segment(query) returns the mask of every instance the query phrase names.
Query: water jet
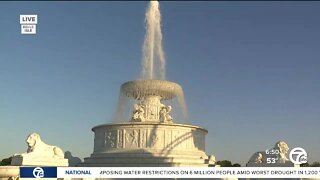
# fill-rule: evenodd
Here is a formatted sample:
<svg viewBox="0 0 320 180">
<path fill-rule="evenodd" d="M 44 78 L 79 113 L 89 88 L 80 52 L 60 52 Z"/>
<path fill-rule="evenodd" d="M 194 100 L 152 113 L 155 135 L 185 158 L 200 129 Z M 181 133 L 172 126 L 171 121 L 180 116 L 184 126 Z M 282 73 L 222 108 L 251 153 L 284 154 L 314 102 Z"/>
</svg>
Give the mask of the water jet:
<svg viewBox="0 0 320 180">
<path fill-rule="evenodd" d="M 146 14 L 146 33 L 143 48 L 142 71 L 140 80 L 129 81 L 121 85 L 119 102 L 116 119 L 120 119 L 121 123 L 102 124 L 91 129 L 95 133 L 94 144 L 94 150 L 90 157 L 86 158 L 84 162 L 80 166 L 97 166 L 112 167 L 133 166 L 137 167 L 146 166 L 152 167 L 161 166 L 188 166 L 207 167 L 215 164 L 215 160 L 214 156 L 207 156 L 205 152 L 205 135 L 209 132 L 201 127 L 187 124 L 175 123 L 175 117 L 171 116 L 171 112 L 175 111 L 175 107 L 168 105 L 168 100 L 177 99 L 185 117 L 187 113 L 182 87 L 179 84 L 165 80 L 165 63 L 164 52 L 162 48 L 161 17 L 159 9 L 159 3 L 156 1 L 151 1 Z M 124 116 L 126 109 L 125 105 L 127 102 L 123 99 L 129 99 L 134 103 L 130 105 L 131 112 L 129 116 Z"/>
</svg>

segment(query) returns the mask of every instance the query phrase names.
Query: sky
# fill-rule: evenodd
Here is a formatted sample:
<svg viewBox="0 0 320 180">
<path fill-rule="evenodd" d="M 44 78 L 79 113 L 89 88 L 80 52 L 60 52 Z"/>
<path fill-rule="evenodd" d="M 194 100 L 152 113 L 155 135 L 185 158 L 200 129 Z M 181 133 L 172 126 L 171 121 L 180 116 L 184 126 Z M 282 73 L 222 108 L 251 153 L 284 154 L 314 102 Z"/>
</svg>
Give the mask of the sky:
<svg viewBox="0 0 320 180">
<path fill-rule="evenodd" d="M 166 79 L 178 83 L 183 87 L 189 115 L 188 123 L 204 127 L 209 131 L 206 137 L 206 153 L 215 155 L 218 160 L 227 160 L 244 165 L 254 152 L 272 148 L 277 141 L 284 140 L 290 148 L 301 147 L 307 151 L 309 162 L 320 161 L 319 129 L 320 125 L 320 50 L 320 22 L 320 2 L 213 2 L 169 2 L 160 2 L 162 18 L 163 46 L 166 58 Z M 116 109 L 120 86 L 124 82 L 140 78 L 142 47 L 145 32 L 144 17 L 148 2 L 75 2 L 0 2 L 0 152 L 0 159 L 26 151 L 27 147 L 25 140 L 29 133 L 38 132 L 46 143 L 56 145 L 78 157 L 89 157 L 93 150 L 93 141 L 94 135 L 90 128 L 105 123 L 111 123 Z M 38 14 L 37 35 L 21 35 L 19 18 L 21 14 Z"/>
</svg>

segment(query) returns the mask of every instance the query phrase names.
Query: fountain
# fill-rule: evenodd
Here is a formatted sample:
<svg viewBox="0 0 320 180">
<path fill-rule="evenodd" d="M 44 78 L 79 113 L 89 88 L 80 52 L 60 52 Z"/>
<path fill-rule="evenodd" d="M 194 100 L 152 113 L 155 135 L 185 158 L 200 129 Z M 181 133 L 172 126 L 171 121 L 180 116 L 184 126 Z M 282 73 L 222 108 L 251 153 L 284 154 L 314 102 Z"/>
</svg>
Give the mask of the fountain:
<svg viewBox="0 0 320 180">
<path fill-rule="evenodd" d="M 95 134 L 94 143 L 94 150 L 90 157 L 86 158 L 80 166 L 97 166 L 110 167 L 133 166 L 137 167 L 146 166 L 190 166 L 207 167 L 215 164 L 215 157 L 205 155 L 205 135 L 208 133 L 206 129 L 192 125 L 175 123 L 173 118 L 170 113 L 173 111 L 173 107 L 167 104 L 168 100 L 177 99 L 184 114 L 186 114 L 183 92 L 181 86 L 176 83 L 165 80 L 165 62 L 164 53 L 162 47 L 162 35 L 160 26 L 161 18 L 159 8 L 159 3 L 156 1 L 151 1 L 146 14 L 146 34 L 143 49 L 142 72 L 142 79 L 126 82 L 121 86 L 119 99 L 128 98 L 134 101 L 132 113 L 129 118 L 121 116 L 124 112 L 123 105 L 125 101 L 119 100 L 119 104 L 117 119 L 126 119 L 125 123 L 117 123 L 105 124 L 94 127 L 92 130 Z"/>
</svg>

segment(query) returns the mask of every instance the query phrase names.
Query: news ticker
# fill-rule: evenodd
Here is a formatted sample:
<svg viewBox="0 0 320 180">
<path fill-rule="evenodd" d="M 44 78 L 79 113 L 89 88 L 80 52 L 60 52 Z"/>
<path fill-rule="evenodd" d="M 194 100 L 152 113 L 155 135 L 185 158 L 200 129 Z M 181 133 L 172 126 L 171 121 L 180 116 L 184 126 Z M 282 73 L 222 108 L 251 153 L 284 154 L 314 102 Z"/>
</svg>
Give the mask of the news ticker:
<svg viewBox="0 0 320 180">
<path fill-rule="evenodd" d="M 320 167 L 200 167 L 202 168 L 194 167 L 20 167 L 20 178 L 320 178 Z"/>
</svg>

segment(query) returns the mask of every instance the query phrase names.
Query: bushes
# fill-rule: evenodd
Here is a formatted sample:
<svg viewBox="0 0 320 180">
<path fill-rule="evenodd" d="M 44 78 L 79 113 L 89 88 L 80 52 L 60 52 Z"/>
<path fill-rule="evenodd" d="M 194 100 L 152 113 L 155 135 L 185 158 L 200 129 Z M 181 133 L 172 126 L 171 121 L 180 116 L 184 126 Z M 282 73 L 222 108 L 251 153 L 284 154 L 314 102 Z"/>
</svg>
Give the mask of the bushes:
<svg viewBox="0 0 320 180">
<path fill-rule="evenodd" d="M 223 160 L 221 161 L 217 161 L 217 163 L 216 164 L 221 166 L 222 167 L 241 167 L 241 165 L 237 163 L 233 164 L 232 165 L 231 161 L 227 160 Z"/>
<path fill-rule="evenodd" d="M 11 164 L 12 158 L 13 157 L 8 157 L 10 158 L 6 158 L 2 160 L 1 159 L 0 166 L 6 166 Z"/>
</svg>

